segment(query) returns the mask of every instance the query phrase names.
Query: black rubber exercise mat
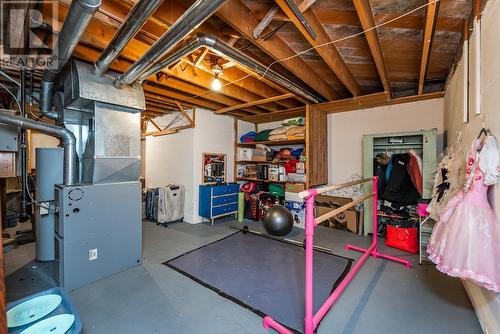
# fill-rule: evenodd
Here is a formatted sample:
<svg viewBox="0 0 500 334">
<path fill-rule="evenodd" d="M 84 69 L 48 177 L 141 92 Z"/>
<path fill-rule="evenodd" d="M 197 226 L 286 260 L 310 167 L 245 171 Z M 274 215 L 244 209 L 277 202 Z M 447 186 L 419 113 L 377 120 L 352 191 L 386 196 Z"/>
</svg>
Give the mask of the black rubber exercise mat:
<svg viewBox="0 0 500 334">
<path fill-rule="evenodd" d="M 238 232 L 227 237 L 184 254 L 166 262 L 164 264 L 185 275 L 206 287 L 262 316 L 269 315 L 293 331 L 303 331 L 304 313 L 304 296 L 305 252 L 303 247 L 250 233 Z M 314 251 L 314 307 L 316 311 L 331 293 L 335 287 L 348 272 L 352 260 L 322 251 Z"/>
</svg>

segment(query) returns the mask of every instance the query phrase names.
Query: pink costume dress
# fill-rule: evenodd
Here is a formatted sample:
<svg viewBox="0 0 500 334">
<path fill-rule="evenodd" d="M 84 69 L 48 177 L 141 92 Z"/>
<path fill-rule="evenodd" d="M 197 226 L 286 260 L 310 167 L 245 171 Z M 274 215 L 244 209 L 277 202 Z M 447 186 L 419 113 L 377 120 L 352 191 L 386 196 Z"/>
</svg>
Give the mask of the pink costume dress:
<svg viewBox="0 0 500 334">
<path fill-rule="evenodd" d="M 465 188 L 449 201 L 431 235 L 428 246 L 429 259 L 436 263 L 438 270 L 453 277 L 472 280 L 479 285 L 496 292 L 500 292 L 500 224 L 487 199 L 487 193 L 489 186 L 495 184 L 499 175 L 498 162 L 498 152 L 494 136 L 488 136 L 485 140 L 480 152 L 476 152 L 480 146 L 479 141 L 475 139 L 467 160 L 467 170 Z"/>
</svg>

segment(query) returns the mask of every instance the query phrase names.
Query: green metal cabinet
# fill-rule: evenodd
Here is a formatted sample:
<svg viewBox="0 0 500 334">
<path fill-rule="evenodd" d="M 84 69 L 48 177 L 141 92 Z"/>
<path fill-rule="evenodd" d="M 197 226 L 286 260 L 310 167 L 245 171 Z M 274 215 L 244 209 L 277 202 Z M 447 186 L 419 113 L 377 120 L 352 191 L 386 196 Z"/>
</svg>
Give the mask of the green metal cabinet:
<svg viewBox="0 0 500 334">
<path fill-rule="evenodd" d="M 423 198 L 431 198 L 432 194 L 437 155 L 437 128 L 430 130 L 425 130 L 409 132 L 393 133 L 367 135 L 363 136 L 363 177 L 373 177 L 373 159 L 378 152 L 386 151 L 390 153 L 403 153 L 410 148 L 414 148 L 422 151 L 423 169 Z M 365 201 L 364 212 L 364 236 L 372 232 L 372 201 Z M 405 142 L 401 144 L 389 144 L 387 139 L 395 137 L 403 138 Z M 364 185 L 365 194 L 371 192 L 372 185 L 368 183 Z"/>
</svg>

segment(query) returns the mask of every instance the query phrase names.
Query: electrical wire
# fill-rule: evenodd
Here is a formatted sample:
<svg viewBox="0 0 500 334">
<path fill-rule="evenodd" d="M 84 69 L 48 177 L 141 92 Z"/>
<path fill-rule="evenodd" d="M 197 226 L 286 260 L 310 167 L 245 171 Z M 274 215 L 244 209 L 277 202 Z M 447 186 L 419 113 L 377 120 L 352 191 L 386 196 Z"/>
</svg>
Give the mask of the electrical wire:
<svg viewBox="0 0 500 334">
<path fill-rule="evenodd" d="M 0 86 L 4 88 L 14 99 L 18 107 L 19 113 L 21 110 L 21 106 L 19 101 L 17 97 L 4 85 L 0 82 Z M 39 121 L 49 124 L 43 120 L 38 116 L 33 113 L 31 107 L 29 109 L 29 113 L 35 118 Z"/>
<path fill-rule="evenodd" d="M 29 190 L 28 184 L 26 182 L 26 191 L 33 204 L 34 204 L 38 206 L 47 210 L 49 212 L 54 213 L 58 212 L 56 210 L 51 208 L 49 204 L 49 206 L 45 206 L 44 204 L 38 202 L 33 198 L 31 193 Z M 36 181 L 34 180 L 32 175 L 29 175 L 32 181 L 35 188 L 35 194 L 39 194 L 39 191 L 36 185 Z"/>
<path fill-rule="evenodd" d="M 21 107 L 19 102 L 16 96 L 4 85 L 0 81 L 0 86 L 4 88 L 14 99 L 19 109 L 19 113 L 21 111 Z"/>
<path fill-rule="evenodd" d="M 368 29 L 364 30 L 352 35 L 347 36 L 315 46 L 309 48 L 293 55 L 285 58 L 274 61 L 266 67 L 266 69 L 262 75 L 257 75 L 261 81 L 266 75 L 272 66 L 276 64 L 281 63 L 300 56 L 313 50 L 330 45 L 334 44 L 366 34 L 368 32 L 372 31 L 389 24 L 414 13 L 436 3 L 440 2 L 442 0 L 434 0 L 434 1 L 426 3 L 394 18 L 383 22 Z M 241 78 L 231 81 L 221 86 L 223 88 L 234 83 L 241 81 L 251 76 L 253 76 L 256 74 L 250 73 Z M 212 92 L 212 90 L 208 90 L 204 92 L 186 99 L 185 101 L 192 100 L 205 95 Z"/>
<path fill-rule="evenodd" d="M 18 82 L 7 74 L 2 70 L 0 68 L 0 75 L 1 75 L 8 79 L 14 83 L 18 86 L 20 86 L 20 83 Z"/>
</svg>

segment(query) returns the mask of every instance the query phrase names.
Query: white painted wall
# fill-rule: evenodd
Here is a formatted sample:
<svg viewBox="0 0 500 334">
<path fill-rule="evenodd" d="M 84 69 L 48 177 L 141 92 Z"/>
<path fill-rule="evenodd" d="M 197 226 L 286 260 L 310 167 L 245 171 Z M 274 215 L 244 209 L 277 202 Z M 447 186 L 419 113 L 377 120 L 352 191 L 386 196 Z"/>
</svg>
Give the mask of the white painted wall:
<svg viewBox="0 0 500 334">
<path fill-rule="evenodd" d="M 374 108 L 328 115 L 328 179 L 330 184 L 343 182 L 350 179 L 353 174 L 362 174 L 362 143 L 363 135 L 395 132 L 414 131 L 436 128 L 442 137 L 444 127 L 443 122 L 443 98 L 430 100 Z"/>
<path fill-rule="evenodd" d="M 200 223 L 203 219 L 198 216 L 198 187 L 201 182 L 202 162 L 202 154 L 206 152 L 227 154 L 227 170 L 228 181 L 233 181 L 234 151 L 234 125 L 232 117 L 216 115 L 208 110 L 196 109 L 196 128 L 183 130 L 176 134 L 157 137 L 147 137 L 145 150 L 146 160 L 145 165 L 146 187 L 154 187 L 166 185 L 170 183 L 181 184 L 185 186 L 186 195 L 185 206 L 185 221 L 192 223 Z M 161 125 L 166 124 L 173 117 L 170 115 L 156 121 Z M 243 126 L 253 129 L 247 124 Z"/>
<path fill-rule="evenodd" d="M 464 67 L 461 61 L 448 85 L 444 101 L 445 119 L 445 125 L 448 143 L 454 143 L 460 130 L 463 134 L 463 139 L 467 147 L 478 134 L 484 120 L 485 127 L 489 128 L 496 137 L 500 138 L 500 116 L 499 105 L 500 83 L 500 37 L 500 19 L 500 1 L 491 0 L 487 2 L 483 13 L 481 26 L 481 115 L 475 115 L 474 103 L 475 99 L 474 95 L 475 75 L 473 57 L 469 69 L 469 76 L 472 80 L 469 84 L 469 103 L 471 107 L 469 111 L 469 123 L 463 123 L 463 113 L 464 109 L 463 98 L 463 75 Z M 488 333 L 500 333 L 500 295 L 479 287 L 472 283 L 466 283 L 465 285 L 476 310 L 484 331 Z M 498 184 L 491 193 L 490 203 L 495 207 L 497 219 L 500 219 L 500 187 Z M 476 41 L 476 30 L 471 35 L 471 46 Z"/>
</svg>

